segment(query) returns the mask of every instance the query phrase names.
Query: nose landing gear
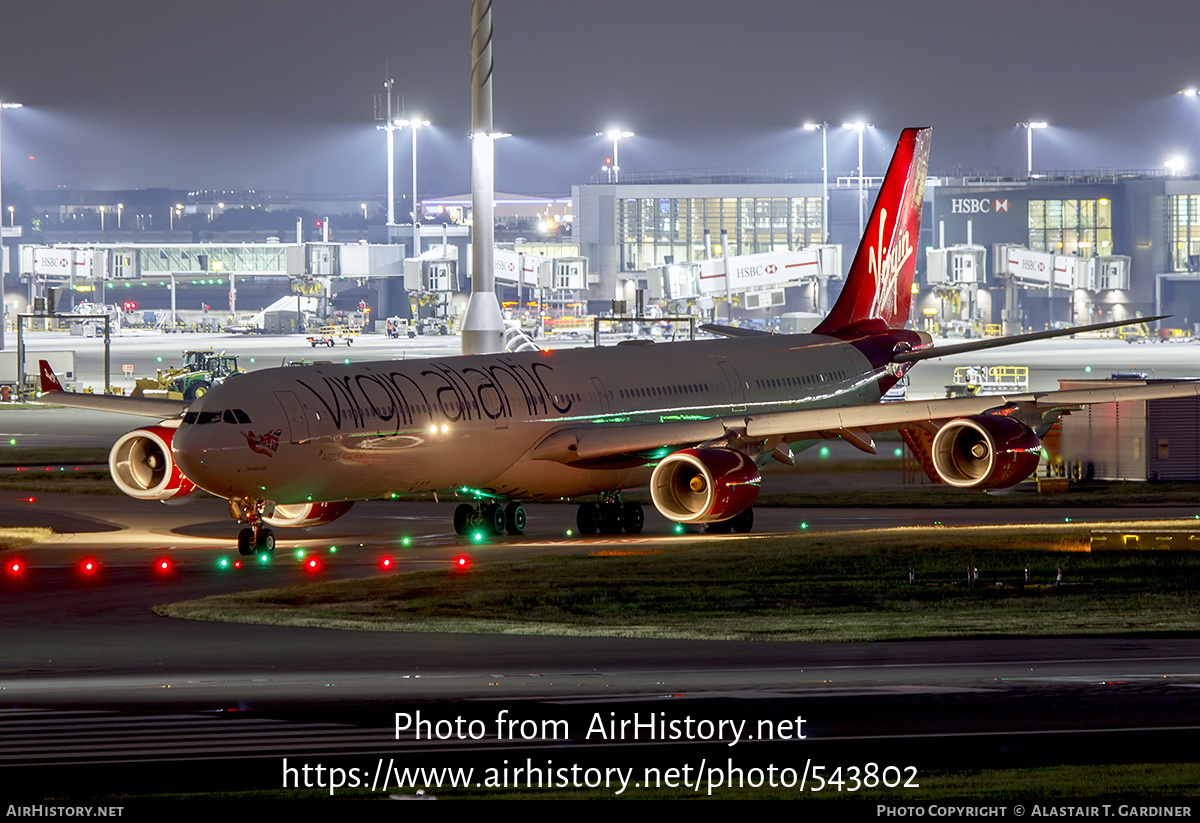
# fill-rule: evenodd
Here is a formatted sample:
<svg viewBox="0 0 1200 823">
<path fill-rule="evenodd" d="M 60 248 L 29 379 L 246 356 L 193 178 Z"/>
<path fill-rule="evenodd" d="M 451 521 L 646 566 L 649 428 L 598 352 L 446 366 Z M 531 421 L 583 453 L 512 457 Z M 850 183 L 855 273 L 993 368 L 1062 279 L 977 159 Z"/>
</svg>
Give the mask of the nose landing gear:
<svg viewBox="0 0 1200 823">
<path fill-rule="evenodd" d="M 254 500 L 248 499 L 229 499 L 229 515 L 247 527 L 240 530 L 238 537 L 238 550 L 240 555 L 247 556 L 263 552 L 270 554 L 274 553 L 276 542 L 272 530 L 264 525 L 263 518 L 269 515 L 268 506 L 273 511 L 274 503 L 270 501 Z"/>
</svg>

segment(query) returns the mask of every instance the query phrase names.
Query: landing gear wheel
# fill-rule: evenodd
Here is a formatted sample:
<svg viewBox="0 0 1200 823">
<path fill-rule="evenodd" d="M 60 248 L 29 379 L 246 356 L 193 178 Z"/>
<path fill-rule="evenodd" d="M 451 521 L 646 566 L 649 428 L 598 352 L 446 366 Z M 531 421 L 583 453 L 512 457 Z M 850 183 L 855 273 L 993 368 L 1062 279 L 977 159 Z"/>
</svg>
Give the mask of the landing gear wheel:
<svg viewBox="0 0 1200 823">
<path fill-rule="evenodd" d="M 262 529 L 259 533 L 255 542 L 255 550 L 258 551 L 273 554 L 275 550 L 276 542 L 275 537 L 270 529 Z"/>
<path fill-rule="evenodd" d="M 624 527 L 627 534 L 638 534 L 642 532 L 644 525 L 644 513 L 642 504 L 635 502 L 628 502 L 623 505 Z"/>
<path fill-rule="evenodd" d="M 248 556 L 254 553 L 253 543 L 254 537 L 253 530 L 249 528 L 242 528 L 238 535 L 238 550 L 240 555 L 244 556 Z"/>
<path fill-rule="evenodd" d="M 481 507 L 480 512 L 486 527 L 490 528 L 495 535 L 500 535 L 505 532 L 506 520 L 504 508 L 497 504 L 491 504 Z"/>
<path fill-rule="evenodd" d="M 600 532 L 607 535 L 620 533 L 624 525 L 624 518 L 621 503 L 600 503 L 599 508 L 598 527 Z"/>
<path fill-rule="evenodd" d="M 506 526 L 507 532 L 511 535 L 519 535 L 524 533 L 526 526 L 526 513 L 523 507 L 520 503 L 513 501 L 507 505 L 504 512 L 507 523 Z"/>
<path fill-rule="evenodd" d="M 705 533 L 712 534 L 728 534 L 732 531 L 731 521 L 727 520 L 723 521 L 712 522 L 705 525 Z"/>
<path fill-rule="evenodd" d="M 591 535 L 596 533 L 598 526 L 599 513 L 597 504 L 593 503 L 581 503 L 578 508 L 576 521 L 577 525 L 577 529 L 580 535 Z"/>
<path fill-rule="evenodd" d="M 727 522 L 731 525 L 733 531 L 737 533 L 748 533 L 752 530 L 754 521 L 753 508 L 748 508 Z"/>
<path fill-rule="evenodd" d="M 475 517 L 476 511 L 474 507 L 465 503 L 460 505 L 455 509 L 453 522 L 455 533 L 460 536 L 466 535 L 470 528 L 472 520 Z"/>
</svg>

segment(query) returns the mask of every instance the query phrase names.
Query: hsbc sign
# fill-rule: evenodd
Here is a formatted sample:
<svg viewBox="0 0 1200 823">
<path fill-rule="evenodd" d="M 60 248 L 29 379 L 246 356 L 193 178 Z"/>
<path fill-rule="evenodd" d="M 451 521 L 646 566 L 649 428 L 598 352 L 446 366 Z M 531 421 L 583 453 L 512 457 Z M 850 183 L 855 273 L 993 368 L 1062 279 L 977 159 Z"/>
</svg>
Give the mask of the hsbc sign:
<svg viewBox="0 0 1200 823">
<path fill-rule="evenodd" d="M 973 214 L 996 213 L 1005 213 L 1009 211 L 1010 203 L 1008 199 L 964 198 L 951 198 L 952 214 Z"/>
</svg>

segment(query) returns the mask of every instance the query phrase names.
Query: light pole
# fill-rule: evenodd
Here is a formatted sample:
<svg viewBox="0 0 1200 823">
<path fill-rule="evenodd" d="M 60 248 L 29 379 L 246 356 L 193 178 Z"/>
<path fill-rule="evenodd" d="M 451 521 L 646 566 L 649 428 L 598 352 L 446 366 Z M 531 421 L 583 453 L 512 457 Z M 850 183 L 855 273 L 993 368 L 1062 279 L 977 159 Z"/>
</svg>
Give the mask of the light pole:
<svg viewBox="0 0 1200 823">
<path fill-rule="evenodd" d="M 804 123 L 803 128 L 807 131 L 821 130 L 822 136 L 822 161 L 823 183 L 823 197 L 821 243 L 828 243 L 828 210 L 829 204 L 828 181 L 827 136 L 828 122 L 814 123 Z"/>
<path fill-rule="evenodd" d="M 386 149 L 388 193 L 387 202 L 387 226 L 395 226 L 394 211 L 394 132 L 397 127 L 393 121 L 391 111 L 393 95 L 392 90 L 394 80 L 390 79 L 384 82 L 386 98 L 386 118 L 383 123 L 375 127 L 386 131 Z M 377 102 L 376 118 L 379 119 L 380 111 Z"/>
<path fill-rule="evenodd" d="M 417 129 L 430 125 L 430 121 L 421 119 L 400 119 L 393 121 L 398 128 L 410 128 L 412 140 L 412 207 L 413 247 L 412 258 L 420 258 L 420 235 L 419 208 L 417 198 Z"/>
<path fill-rule="evenodd" d="M 1018 126 L 1026 129 L 1027 135 L 1027 176 L 1032 178 L 1032 131 L 1036 129 L 1044 129 L 1048 127 L 1048 123 L 1044 121 L 1027 121 L 1025 122 L 1018 122 Z"/>
<path fill-rule="evenodd" d="M 122 228 L 122 219 L 123 203 L 117 203 L 118 230 Z"/>
<path fill-rule="evenodd" d="M 104 222 L 105 209 L 103 205 L 98 207 L 100 216 L 101 232 L 105 231 L 104 230 Z"/>
<path fill-rule="evenodd" d="M 866 196 L 864 184 L 863 157 L 863 133 L 868 128 L 874 128 L 871 124 L 860 121 L 850 123 L 844 123 L 842 128 L 857 131 L 858 135 L 858 169 L 859 207 L 859 236 L 861 237 L 865 229 L 865 204 Z"/>
<path fill-rule="evenodd" d="M 363 212 L 364 221 L 368 221 L 368 208 L 366 203 L 361 203 L 360 206 Z"/>
<path fill-rule="evenodd" d="M 3 242 L 3 234 L 0 230 L 0 349 L 4 349 L 4 327 L 6 324 L 6 311 L 4 307 L 3 286 L 7 259 L 5 249 Z M 12 102 L 0 102 L 0 110 L 5 109 L 23 108 L 23 104 Z"/>
<path fill-rule="evenodd" d="M 1174 156 L 1164 161 L 1164 166 L 1169 170 L 1172 177 L 1187 168 L 1187 160 L 1181 156 Z"/>
<path fill-rule="evenodd" d="M 619 141 L 622 139 L 635 136 L 634 132 L 618 129 L 611 129 L 606 132 L 596 132 L 597 136 L 603 136 L 611 139 L 613 143 L 612 166 L 612 179 L 614 183 L 619 182 L 619 160 L 618 153 Z"/>
</svg>

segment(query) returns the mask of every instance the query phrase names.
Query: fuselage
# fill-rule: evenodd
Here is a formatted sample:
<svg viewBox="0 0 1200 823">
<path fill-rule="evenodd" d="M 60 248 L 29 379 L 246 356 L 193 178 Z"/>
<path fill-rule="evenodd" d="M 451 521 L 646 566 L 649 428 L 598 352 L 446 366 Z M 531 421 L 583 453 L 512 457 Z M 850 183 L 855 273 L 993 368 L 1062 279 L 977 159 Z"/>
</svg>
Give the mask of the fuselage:
<svg viewBox="0 0 1200 823">
<path fill-rule="evenodd" d="M 288 503 L 379 498 L 414 492 L 466 489 L 517 499 L 548 499 L 645 485 L 659 453 L 583 465 L 531 459 L 536 444 L 559 430 L 641 425 L 876 402 L 893 380 L 879 355 L 893 345 L 876 337 L 852 342 L 820 335 L 793 335 L 676 343 L 632 343 L 603 348 L 270 369 L 237 376 L 210 391 L 191 406 L 172 443 L 181 470 L 202 489 L 226 498 L 250 497 Z"/>
</svg>

